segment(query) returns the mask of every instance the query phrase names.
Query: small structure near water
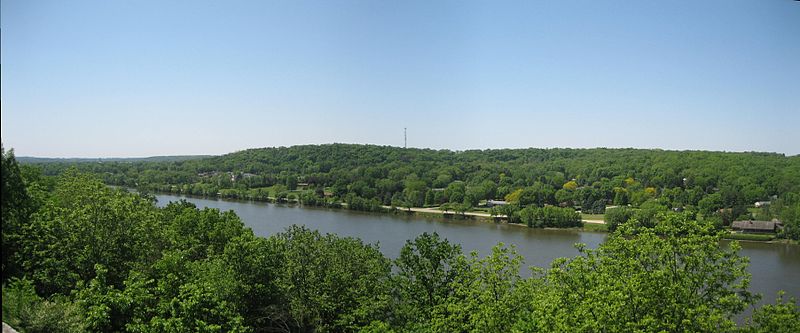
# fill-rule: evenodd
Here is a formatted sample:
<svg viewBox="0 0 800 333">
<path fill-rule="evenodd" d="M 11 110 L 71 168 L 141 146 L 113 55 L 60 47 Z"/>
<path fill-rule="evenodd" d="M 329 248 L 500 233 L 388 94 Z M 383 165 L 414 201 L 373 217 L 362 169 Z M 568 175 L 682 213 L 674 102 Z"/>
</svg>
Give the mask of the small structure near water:
<svg viewBox="0 0 800 333">
<path fill-rule="evenodd" d="M 755 202 L 754 205 L 756 208 L 760 208 L 762 207 L 769 206 L 771 203 L 771 201 L 757 201 L 759 202 Z"/>
<path fill-rule="evenodd" d="M 746 221 L 734 221 L 731 226 L 733 230 L 737 230 L 746 233 L 773 233 L 783 228 L 781 221 L 777 220 L 767 221 L 760 221 L 748 220 Z"/>
<path fill-rule="evenodd" d="M 507 204 L 507 202 L 506 201 L 498 200 L 487 200 L 486 206 L 490 208 L 494 206 L 502 206 Z"/>
</svg>

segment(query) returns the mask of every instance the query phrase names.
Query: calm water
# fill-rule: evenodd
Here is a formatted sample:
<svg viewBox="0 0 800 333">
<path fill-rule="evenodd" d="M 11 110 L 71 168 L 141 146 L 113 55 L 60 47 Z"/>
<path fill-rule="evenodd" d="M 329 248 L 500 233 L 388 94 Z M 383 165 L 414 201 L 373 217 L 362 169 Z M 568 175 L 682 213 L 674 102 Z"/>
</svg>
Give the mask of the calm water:
<svg viewBox="0 0 800 333">
<path fill-rule="evenodd" d="M 577 243 L 585 243 L 590 248 L 596 248 L 605 238 L 606 234 L 565 230 L 545 230 L 475 221 L 429 219 L 399 215 L 354 212 L 345 210 L 322 209 L 265 203 L 206 199 L 168 195 L 156 195 L 160 206 L 169 202 L 184 199 L 201 207 L 217 208 L 224 211 L 233 210 L 256 235 L 267 236 L 281 231 L 293 224 L 303 225 L 324 233 L 335 233 L 341 236 L 357 237 L 369 243 L 378 243 L 382 252 L 388 257 L 395 258 L 406 240 L 414 238 L 424 232 L 435 232 L 453 242 L 461 244 L 465 253 L 475 250 L 483 256 L 497 243 L 514 244 L 528 265 L 547 267 L 554 258 L 569 257 L 579 254 L 573 245 Z M 766 302 L 773 303 L 778 290 L 785 290 L 788 296 L 800 297 L 800 246 L 793 245 L 741 242 L 742 250 L 740 254 L 751 258 L 750 271 L 752 275 L 751 291 L 762 293 Z"/>
</svg>

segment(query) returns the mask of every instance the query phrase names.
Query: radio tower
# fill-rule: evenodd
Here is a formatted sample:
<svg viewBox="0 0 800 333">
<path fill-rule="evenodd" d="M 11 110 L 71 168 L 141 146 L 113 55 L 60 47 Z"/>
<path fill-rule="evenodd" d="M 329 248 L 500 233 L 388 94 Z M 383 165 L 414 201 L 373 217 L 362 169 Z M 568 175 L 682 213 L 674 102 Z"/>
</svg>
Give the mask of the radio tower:
<svg viewBox="0 0 800 333">
<path fill-rule="evenodd" d="M 404 149 L 407 148 L 407 128 L 404 127 Z"/>
</svg>

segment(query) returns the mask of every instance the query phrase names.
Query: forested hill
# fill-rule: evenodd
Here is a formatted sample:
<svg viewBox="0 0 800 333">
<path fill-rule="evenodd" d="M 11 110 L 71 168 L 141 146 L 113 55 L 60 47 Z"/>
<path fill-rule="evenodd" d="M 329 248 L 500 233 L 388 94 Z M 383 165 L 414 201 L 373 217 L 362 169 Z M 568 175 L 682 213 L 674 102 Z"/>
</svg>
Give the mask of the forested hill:
<svg viewBox="0 0 800 333">
<path fill-rule="evenodd" d="M 345 172 L 358 178 L 359 174 L 371 178 L 391 178 L 401 180 L 412 174 L 435 187 L 446 187 L 446 180 L 454 181 L 477 182 L 488 179 L 499 183 L 503 174 L 516 185 L 529 185 L 538 181 L 558 187 L 573 179 L 581 185 L 589 185 L 604 178 L 631 177 L 647 186 L 662 187 L 684 186 L 682 178 L 687 178 L 689 185 L 710 186 L 722 181 L 734 183 L 740 176 L 749 177 L 752 183 L 768 182 L 767 178 L 788 172 L 787 176 L 794 176 L 794 184 L 800 175 L 800 158 L 771 153 L 738 153 L 628 149 L 513 149 L 457 151 L 420 149 L 407 149 L 383 146 L 333 144 L 276 148 L 252 149 L 190 163 L 185 166 L 196 171 L 226 171 L 275 174 L 285 172 L 311 178 L 324 174 Z M 780 180 L 773 179 L 774 187 Z"/>
<path fill-rule="evenodd" d="M 361 181 L 386 195 L 403 190 L 408 183 L 423 182 L 426 188 L 445 188 L 454 182 L 463 181 L 468 186 L 477 186 L 490 180 L 497 188 L 484 194 L 499 198 L 520 188 L 542 184 L 555 192 L 573 181 L 578 188 L 591 187 L 601 191 L 612 202 L 616 194 L 614 188 L 629 188 L 632 180 L 643 189 L 651 187 L 659 191 L 677 188 L 707 192 L 721 191 L 729 196 L 743 195 L 746 203 L 800 190 L 800 157 L 769 153 L 736 153 L 693 151 L 673 151 L 630 149 L 515 149 L 455 151 L 422 149 L 405 149 L 396 147 L 365 145 L 330 144 L 251 149 L 220 156 L 194 160 L 123 163 L 112 161 L 105 163 L 78 163 L 80 169 L 113 174 L 106 177 L 110 182 L 124 185 L 208 183 L 203 174 L 226 172 L 249 174 L 242 183 L 245 187 L 268 186 L 286 182 L 285 178 L 290 177 L 298 182 L 326 186 L 340 185 L 359 192 L 370 192 L 361 188 Z M 58 163 L 51 166 L 43 166 L 47 173 L 56 173 L 70 163 Z"/>
<path fill-rule="evenodd" d="M 489 199 L 505 199 L 520 208 L 554 206 L 581 208 L 585 212 L 602 213 L 607 206 L 656 207 L 660 210 L 674 209 L 695 211 L 706 217 L 717 216 L 725 226 L 733 219 L 753 217 L 746 209 L 758 201 L 769 201 L 800 193 L 800 157 L 771 153 L 741 153 L 628 149 L 508 149 L 457 151 L 403 148 L 371 145 L 330 144 L 252 149 L 204 159 L 165 162 L 53 163 L 40 165 L 46 174 L 57 174 L 75 165 L 81 170 L 101 175 L 106 183 L 175 193 L 263 200 L 285 199 L 318 205 L 344 203 L 355 209 L 378 210 L 384 205 L 412 207 L 454 205 L 465 211 L 481 205 Z M 760 218 L 778 217 L 776 213 L 765 211 Z"/>
</svg>

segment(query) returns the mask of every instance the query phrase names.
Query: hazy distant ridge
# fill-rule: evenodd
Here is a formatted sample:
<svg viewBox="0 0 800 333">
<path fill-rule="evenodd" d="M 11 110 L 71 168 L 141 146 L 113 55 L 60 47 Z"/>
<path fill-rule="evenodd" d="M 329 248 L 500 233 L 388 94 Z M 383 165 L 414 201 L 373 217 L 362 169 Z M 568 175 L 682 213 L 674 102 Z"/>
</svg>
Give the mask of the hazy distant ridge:
<svg viewBox="0 0 800 333">
<path fill-rule="evenodd" d="M 80 163 L 103 162 L 172 162 L 201 159 L 209 157 L 213 157 L 213 155 L 180 155 L 176 156 L 160 156 L 144 157 L 122 158 L 58 158 L 36 157 L 21 156 L 16 158 L 19 163 L 26 164 L 49 163 Z"/>
</svg>

